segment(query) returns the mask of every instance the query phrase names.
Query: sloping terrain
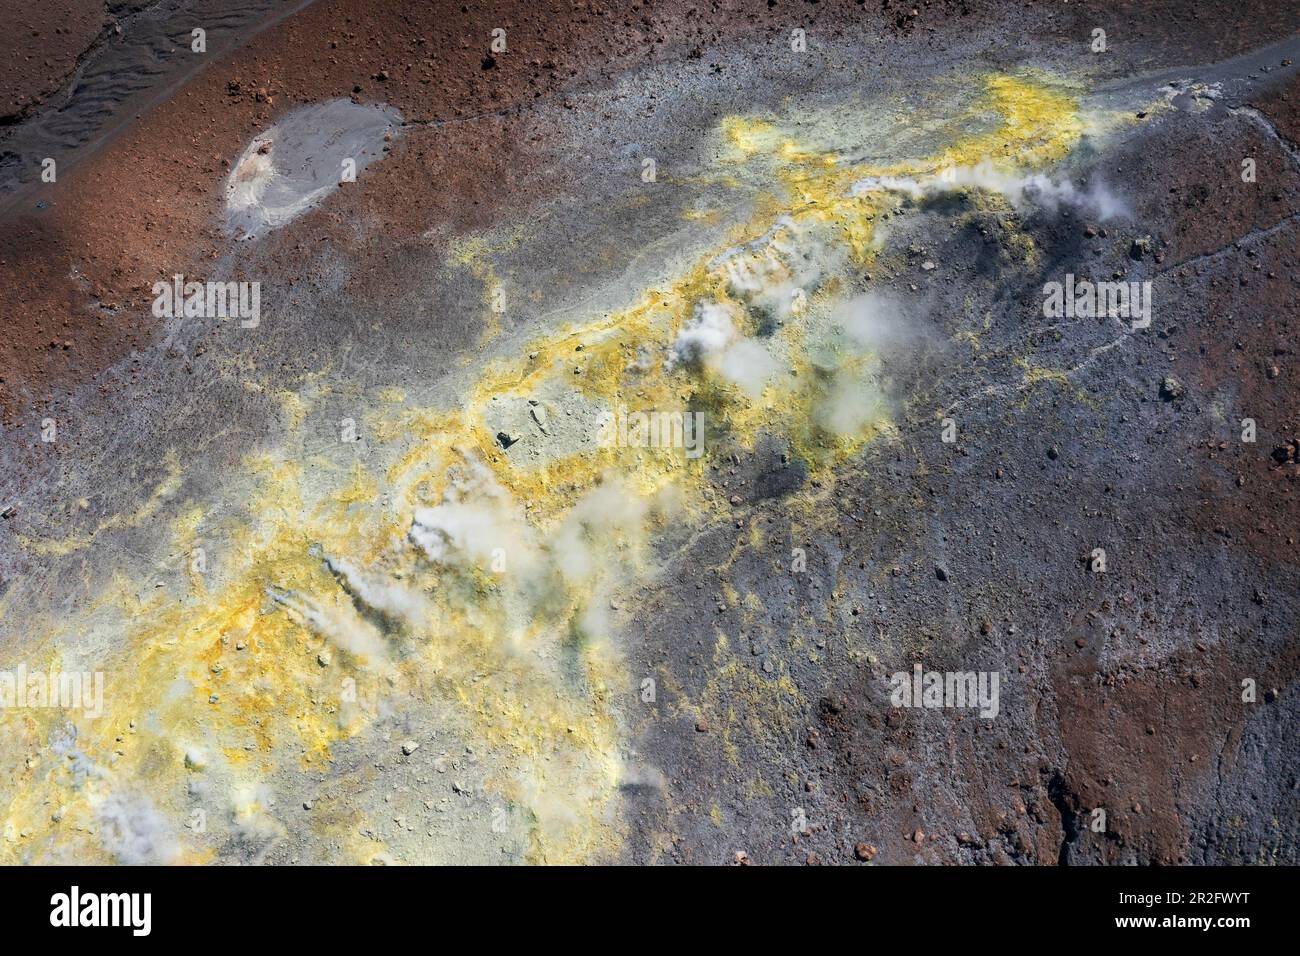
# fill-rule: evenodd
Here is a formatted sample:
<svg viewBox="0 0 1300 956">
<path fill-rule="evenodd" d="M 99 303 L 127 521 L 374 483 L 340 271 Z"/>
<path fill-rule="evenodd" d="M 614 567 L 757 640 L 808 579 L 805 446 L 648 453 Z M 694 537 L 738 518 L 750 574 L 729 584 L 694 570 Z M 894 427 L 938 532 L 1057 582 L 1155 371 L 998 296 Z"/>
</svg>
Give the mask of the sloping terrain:
<svg viewBox="0 0 1300 956">
<path fill-rule="evenodd" d="M 24 107 L 7 135 L 12 181 L 0 263 L 14 319 L 0 349 L 0 610 L 3 806 L 5 862 L 1240 863 L 1296 863 L 1297 504 L 1300 410 L 1293 378 L 1300 188 L 1296 10 L 1201 5 L 811 4 L 432 6 L 320 3 L 242 9 L 199 69 L 130 83 L 159 25 L 203 21 L 202 7 L 148 7 L 94 51 L 150 109 L 131 121 L 97 115 L 69 88 L 55 111 Z M 997 677 L 986 706 L 899 705 L 896 676 L 914 671 Z M 84 674 L 84 695 L 56 706 L 18 687 Z M 55 184 L 25 175 L 47 146 L 68 159 Z M 1082 284 L 1115 283 L 1109 303 L 1072 299 Z"/>
</svg>

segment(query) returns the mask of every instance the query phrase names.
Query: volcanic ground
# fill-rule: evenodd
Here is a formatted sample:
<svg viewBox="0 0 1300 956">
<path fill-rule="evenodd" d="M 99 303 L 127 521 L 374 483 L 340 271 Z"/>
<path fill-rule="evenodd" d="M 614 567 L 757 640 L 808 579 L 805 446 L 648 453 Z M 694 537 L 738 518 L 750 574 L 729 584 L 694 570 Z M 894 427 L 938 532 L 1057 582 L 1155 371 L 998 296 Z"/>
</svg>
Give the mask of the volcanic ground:
<svg viewBox="0 0 1300 956">
<path fill-rule="evenodd" d="M 0 278 L 9 312 L 0 344 L 0 856 L 5 863 L 1296 864 L 1299 832 L 1300 368 L 1293 336 L 1300 296 L 1300 8 L 1288 4 L 915 2 L 465 3 L 62 0 L 19 4 L 0 54 Z"/>
</svg>

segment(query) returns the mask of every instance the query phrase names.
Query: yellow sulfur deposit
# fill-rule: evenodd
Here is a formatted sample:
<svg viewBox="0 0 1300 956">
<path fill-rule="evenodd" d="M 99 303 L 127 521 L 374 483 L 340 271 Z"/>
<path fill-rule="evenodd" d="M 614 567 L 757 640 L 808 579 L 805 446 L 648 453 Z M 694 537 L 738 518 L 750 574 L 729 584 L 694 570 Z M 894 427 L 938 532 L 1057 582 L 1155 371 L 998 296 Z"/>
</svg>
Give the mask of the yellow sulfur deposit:
<svg viewBox="0 0 1300 956">
<path fill-rule="evenodd" d="M 74 622 L 35 621 L 27 655 L 52 667 L 93 632 L 110 688 L 99 720 L 46 710 L 4 713 L 6 763 L 20 768 L 3 809 L 3 860 L 208 862 L 231 835 L 266 846 L 282 838 L 286 803 L 329 773 L 343 743 L 367 734 L 394 709 L 440 709 L 448 731 L 475 749 L 491 797 L 509 807 L 525 861 L 568 862 L 613 858 L 621 841 L 618 797 L 627 733 L 621 714 L 637 690 L 621 661 L 615 603 L 655 573 L 648 546 L 665 521 L 712 521 L 718 501 L 707 474 L 709 455 L 693 461 L 676 449 L 598 446 L 593 415 L 622 409 L 702 412 L 708 447 L 752 447 L 762 433 L 781 439 L 814 470 L 834 468 L 891 425 L 876 378 L 878 356 L 837 339 L 835 312 L 875 250 L 877 216 L 894 201 L 879 192 L 853 196 L 852 183 L 867 176 L 918 176 L 989 159 L 1011 170 L 1043 166 L 1064 158 L 1083 130 L 1072 97 L 1035 77 L 992 76 L 971 115 L 953 120 L 976 125 L 936 154 L 887 166 L 858 165 L 803 144 L 776 118 L 728 117 L 720 126 L 722 174 L 739 167 L 766 181 L 756 217 L 666 287 L 644 290 L 619 312 L 548 332 L 519 352 L 489 361 L 457 408 L 420 408 L 404 395 L 384 395 L 362 425 L 371 453 L 349 464 L 293 446 L 250 456 L 230 483 L 245 500 L 238 519 L 214 503 L 188 502 L 172 526 L 167 551 L 188 582 L 183 597 L 116 575 Z M 402 857 L 376 837 L 363 808 L 311 819 L 312 835 L 344 862 Z M 500 287 L 491 244 L 467 239 L 453 253 L 491 288 Z M 150 518 L 181 487 L 179 462 L 138 513 L 101 525 L 101 534 Z M 761 696 L 768 689 L 722 666 L 713 691 Z M 505 448 L 493 418 L 501 408 L 523 423 L 528 440 Z M 34 554 L 63 554 L 91 541 L 27 542 Z M 310 414 L 310 399 L 294 395 L 294 434 Z M 785 702 L 800 700 L 793 685 L 775 689 Z"/>
</svg>

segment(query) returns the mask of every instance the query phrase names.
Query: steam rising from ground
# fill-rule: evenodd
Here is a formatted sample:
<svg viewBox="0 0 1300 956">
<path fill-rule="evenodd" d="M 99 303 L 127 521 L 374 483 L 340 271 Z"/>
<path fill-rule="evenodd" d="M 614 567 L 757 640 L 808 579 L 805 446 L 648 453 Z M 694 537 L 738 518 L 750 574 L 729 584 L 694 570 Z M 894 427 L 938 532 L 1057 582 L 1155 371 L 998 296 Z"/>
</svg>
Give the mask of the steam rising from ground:
<svg viewBox="0 0 1300 956">
<path fill-rule="evenodd" d="M 705 302 L 697 305 L 694 317 L 683 325 L 671 347 L 667 366 L 669 370 L 679 365 L 710 369 L 741 388 L 750 398 L 757 398 L 777 369 L 777 363 L 762 345 L 741 335 L 735 324 L 730 307 L 714 302 Z"/>
<path fill-rule="evenodd" d="M 881 350 L 915 343 L 923 336 L 915 306 L 890 295 L 872 292 L 857 296 L 843 303 L 834 310 L 832 322 L 853 345 L 862 350 Z"/>
<path fill-rule="evenodd" d="M 819 240 L 813 229 L 784 214 L 761 236 L 741 246 L 728 250 L 714 260 L 711 267 L 724 276 L 729 295 L 758 314 L 761 325 L 774 326 L 786 321 L 802 308 L 808 296 L 819 284 L 825 274 L 843 264 L 845 258 L 843 250 Z"/>
<path fill-rule="evenodd" d="M 767 384 L 777 372 L 778 364 L 763 346 L 751 339 L 740 339 L 723 353 L 718 364 L 718 371 L 727 380 L 737 385 L 751 398 L 758 398 Z"/>
<path fill-rule="evenodd" d="M 424 623 L 429 610 L 428 602 L 422 595 L 387 575 L 364 572 L 349 560 L 326 558 L 327 565 L 337 576 L 341 584 L 352 596 L 391 621 L 414 627 Z"/>
<path fill-rule="evenodd" d="M 104 832 L 105 846 L 123 863 L 129 865 L 168 865 L 176 862 L 181 854 L 181 849 L 167 817 L 158 811 L 148 797 L 142 794 L 113 790 L 98 803 L 97 815 Z"/>
<path fill-rule="evenodd" d="M 64 770 L 72 775 L 75 788 L 85 792 L 105 849 L 120 863 L 128 865 L 171 865 L 179 860 L 182 850 L 169 818 L 158 810 L 149 796 L 119 783 L 113 773 L 86 755 L 77 744 L 75 731 L 69 727 L 59 730 L 50 748 L 61 761 L 55 770 Z"/>
<path fill-rule="evenodd" d="M 388 656 L 387 648 L 377 631 L 357 613 L 349 602 L 337 602 L 332 605 L 318 601 L 309 596 L 269 585 L 267 592 L 274 602 L 283 607 L 307 628 L 349 654 L 366 661 L 377 663 L 386 661 Z"/>
<path fill-rule="evenodd" d="M 888 295 L 868 293 L 846 301 L 835 308 L 830 315 L 831 332 L 829 342 L 834 358 L 825 362 L 828 385 L 817 412 L 818 423 L 830 433 L 847 436 L 858 433 L 869 423 L 887 417 L 890 412 L 887 399 L 888 389 L 880 359 L 886 356 L 900 356 L 905 348 L 915 347 L 925 338 L 915 306 Z"/>
<path fill-rule="evenodd" d="M 940 174 L 916 178 L 902 177 L 867 177 L 854 183 L 850 195 L 859 196 L 875 190 L 883 190 L 905 193 L 915 201 L 967 189 L 980 189 L 1004 195 L 1017 209 L 1041 208 L 1053 213 L 1063 207 L 1074 208 L 1103 222 L 1126 213 L 1126 207 L 1104 184 L 1094 182 L 1082 191 L 1067 180 L 1054 180 L 1041 173 L 1020 174 L 1005 172 L 987 161 L 974 166 L 953 167 Z"/>
<path fill-rule="evenodd" d="M 697 304 L 694 316 L 684 324 L 672 346 L 668 368 L 672 369 L 676 365 L 712 365 L 738 336 L 730 311 L 726 306 L 711 302 Z"/>
<path fill-rule="evenodd" d="M 520 516 L 510 513 L 508 494 L 486 467 L 477 460 L 469 459 L 456 466 L 449 476 L 449 482 L 441 503 L 416 510 L 409 534 L 411 541 L 421 549 L 430 560 L 437 562 L 464 560 L 486 562 L 498 551 L 513 543 Z"/>
</svg>

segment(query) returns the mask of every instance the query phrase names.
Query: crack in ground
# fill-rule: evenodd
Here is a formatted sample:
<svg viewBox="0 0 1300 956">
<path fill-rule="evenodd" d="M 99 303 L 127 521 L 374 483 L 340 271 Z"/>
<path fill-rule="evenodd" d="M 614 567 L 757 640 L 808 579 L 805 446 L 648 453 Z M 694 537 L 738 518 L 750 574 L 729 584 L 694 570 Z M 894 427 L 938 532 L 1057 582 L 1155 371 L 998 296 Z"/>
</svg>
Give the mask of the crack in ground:
<svg viewBox="0 0 1300 956">
<path fill-rule="evenodd" d="M 1257 227 L 1253 228 L 1245 234 L 1232 240 L 1223 246 L 1217 249 L 1186 260 L 1181 261 L 1155 273 L 1156 278 L 1164 277 L 1175 270 L 1190 266 L 1194 266 L 1204 261 L 1218 257 L 1238 247 L 1244 243 L 1271 236 L 1288 225 L 1300 219 L 1300 212 L 1296 212 L 1282 219 L 1268 227 Z"/>
</svg>

